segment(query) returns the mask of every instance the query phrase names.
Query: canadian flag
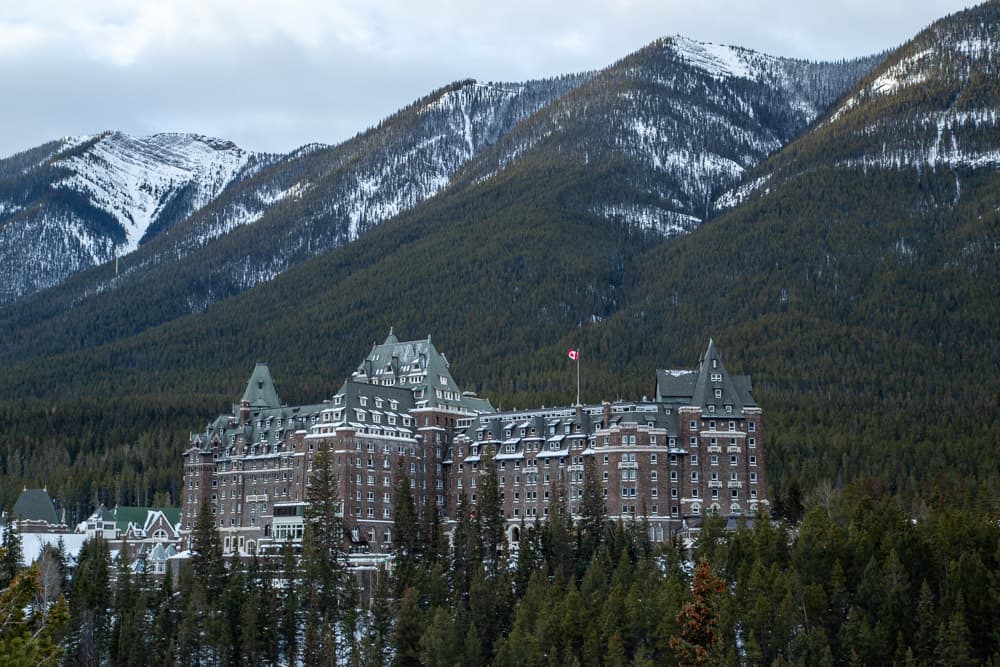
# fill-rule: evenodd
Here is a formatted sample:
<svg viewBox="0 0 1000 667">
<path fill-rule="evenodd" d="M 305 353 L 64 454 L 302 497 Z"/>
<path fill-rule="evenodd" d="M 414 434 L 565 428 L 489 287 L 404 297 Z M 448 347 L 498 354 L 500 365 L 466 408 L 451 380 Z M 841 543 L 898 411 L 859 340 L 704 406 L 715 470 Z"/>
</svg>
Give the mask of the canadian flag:
<svg viewBox="0 0 1000 667">
<path fill-rule="evenodd" d="M 579 357 L 579 353 L 578 349 L 570 348 L 568 352 L 568 356 L 570 359 L 574 361 L 578 361 Z"/>
</svg>

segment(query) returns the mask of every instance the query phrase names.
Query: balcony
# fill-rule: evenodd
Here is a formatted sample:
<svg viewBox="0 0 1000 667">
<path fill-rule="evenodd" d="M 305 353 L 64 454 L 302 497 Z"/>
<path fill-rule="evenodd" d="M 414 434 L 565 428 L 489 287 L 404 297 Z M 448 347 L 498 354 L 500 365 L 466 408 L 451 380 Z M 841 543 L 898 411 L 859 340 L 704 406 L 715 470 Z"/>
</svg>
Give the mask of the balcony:
<svg viewBox="0 0 1000 667">
<path fill-rule="evenodd" d="M 627 470 L 625 469 L 634 470 L 638 470 L 638 462 L 623 462 L 618 462 L 617 466 L 619 470 Z"/>
<path fill-rule="evenodd" d="M 722 488 L 722 482 L 720 481 L 709 481 L 708 484 L 709 488 Z"/>
<path fill-rule="evenodd" d="M 737 445 L 731 445 L 727 447 L 727 453 L 732 454 L 738 454 L 742 453 L 742 448 Z"/>
<path fill-rule="evenodd" d="M 727 483 L 727 487 L 730 489 L 742 489 L 743 487 L 743 482 L 739 481 L 731 481 Z"/>
<path fill-rule="evenodd" d="M 708 453 L 721 453 L 723 448 L 719 445 L 709 445 L 707 449 Z"/>
</svg>

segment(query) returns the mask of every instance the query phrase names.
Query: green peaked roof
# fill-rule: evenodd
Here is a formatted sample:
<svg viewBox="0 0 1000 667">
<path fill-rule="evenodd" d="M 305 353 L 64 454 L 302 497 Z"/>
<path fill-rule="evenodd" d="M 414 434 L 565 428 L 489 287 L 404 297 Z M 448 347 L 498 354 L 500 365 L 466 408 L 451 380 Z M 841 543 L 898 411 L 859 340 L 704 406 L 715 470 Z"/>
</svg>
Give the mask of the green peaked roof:
<svg viewBox="0 0 1000 667">
<path fill-rule="evenodd" d="M 240 402 L 247 402 L 251 407 L 270 408 L 280 408 L 281 404 L 272 378 L 266 364 L 258 362 L 255 367 L 242 398 Z"/>
</svg>

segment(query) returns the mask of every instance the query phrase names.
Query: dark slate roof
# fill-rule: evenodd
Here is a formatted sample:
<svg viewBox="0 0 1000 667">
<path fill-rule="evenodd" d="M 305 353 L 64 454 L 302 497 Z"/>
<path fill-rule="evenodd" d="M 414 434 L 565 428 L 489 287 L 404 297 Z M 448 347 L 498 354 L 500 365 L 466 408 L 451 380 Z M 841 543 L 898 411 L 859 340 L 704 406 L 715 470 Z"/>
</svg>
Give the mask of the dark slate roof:
<svg viewBox="0 0 1000 667">
<path fill-rule="evenodd" d="M 55 525 L 60 522 L 54 505 L 46 490 L 40 489 L 24 489 L 18 498 L 13 508 L 13 517 L 28 521 L 42 521 Z"/>
<path fill-rule="evenodd" d="M 278 409 L 281 405 L 272 377 L 266 364 L 258 362 L 249 380 L 241 401 L 246 402 L 252 407 Z"/>
<path fill-rule="evenodd" d="M 658 369 L 656 373 L 657 385 L 657 401 L 666 402 L 673 400 L 688 400 L 693 395 L 696 381 L 698 377 L 698 370 L 678 370 Z"/>
<path fill-rule="evenodd" d="M 464 394 L 450 373 L 450 365 L 445 355 L 437 351 L 430 338 L 423 340 L 400 341 L 390 328 L 390 333 L 381 345 L 375 344 L 351 377 L 353 381 L 384 385 L 387 381 L 413 392 L 419 407 L 430 406 L 456 407 L 472 412 L 494 412 L 488 400 Z"/>
<path fill-rule="evenodd" d="M 707 410 L 708 406 L 712 405 L 716 406 L 716 412 L 722 412 L 723 405 L 732 405 L 733 413 L 739 413 L 745 407 L 757 406 L 747 389 L 751 384 L 748 376 L 732 376 L 726 370 L 723 363 L 721 354 L 714 345 L 714 341 L 710 340 L 706 352 L 702 359 L 692 398 L 692 404 L 701 406 Z M 716 398 L 715 393 L 717 389 L 721 389 L 721 397 Z M 713 376 L 719 379 L 713 380 Z"/>
</svg>

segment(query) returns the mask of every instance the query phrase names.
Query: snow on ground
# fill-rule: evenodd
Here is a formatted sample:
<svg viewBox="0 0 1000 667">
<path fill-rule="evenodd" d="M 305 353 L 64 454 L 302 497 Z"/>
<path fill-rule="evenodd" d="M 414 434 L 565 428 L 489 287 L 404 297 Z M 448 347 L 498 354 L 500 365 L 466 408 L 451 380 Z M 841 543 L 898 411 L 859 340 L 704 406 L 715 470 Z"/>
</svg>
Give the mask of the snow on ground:
<svg viewBox="0 0 1000 667">
<path fill-rule="evenodd" d="M 50 544 L 54 547 L 58 547 L 58 541 L 62 539 L 66 553 L 74 562 L 88 536 L 81 533 L 21 533 L 23 555 L 22 562 L 26 567 L 38 559 L 45 545 Z"/>
</svg>

